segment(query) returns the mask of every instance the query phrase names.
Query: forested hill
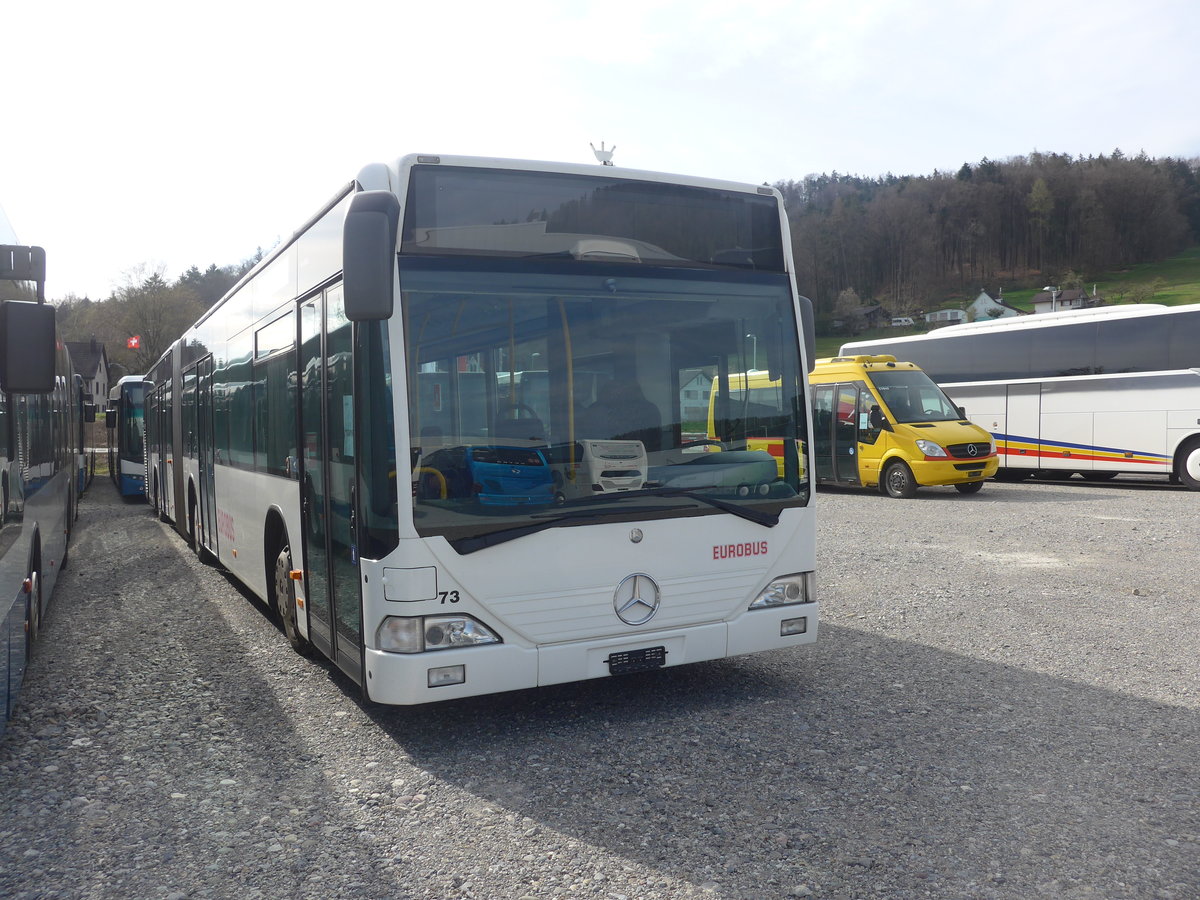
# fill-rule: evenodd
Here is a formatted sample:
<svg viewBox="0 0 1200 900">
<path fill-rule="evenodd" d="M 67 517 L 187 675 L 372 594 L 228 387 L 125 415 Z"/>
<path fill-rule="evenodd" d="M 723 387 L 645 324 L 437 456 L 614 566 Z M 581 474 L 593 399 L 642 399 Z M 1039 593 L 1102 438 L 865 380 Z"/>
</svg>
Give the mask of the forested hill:
<svg viewBox="0 0 1200 900">
<path fill-rule="evenodd" d="M 869 178 L 826 173 L 776 184 L 784 195 L 791 224 L 799 287 L 815 302 L 819 319 L 830 319 L 839 296 L 849 293 L 864 304 L 881 303 L 896 316 L 940 305 L 939 300 L 957 295 L 973 298 L 983 289 L 1040 286 L 1066 272 L 1078 273 L 1085 282 L 1091 273 L 1160 260 L 1200 241 L 1200 160 L 1128 158 L 1118 150 L 1110 156 L 1082 158 L 1036 153 L 999 162 L 986 159 L 975 165 L 964 164 L 957 173 Z"/>
</svg>

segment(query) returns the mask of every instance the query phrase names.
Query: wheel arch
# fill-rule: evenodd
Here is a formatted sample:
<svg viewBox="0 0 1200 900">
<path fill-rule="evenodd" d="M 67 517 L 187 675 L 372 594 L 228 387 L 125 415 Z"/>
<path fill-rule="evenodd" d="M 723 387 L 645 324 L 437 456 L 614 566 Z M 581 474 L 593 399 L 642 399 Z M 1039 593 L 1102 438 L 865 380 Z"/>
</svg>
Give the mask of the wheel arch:
<svg viewBox="0 0 1200 900">
<path fill-rule="evenodd" d="M 278 506 L 272 505 L 267 511 L 264 522 L 263 543 L 264 576 L 268 587 L 268 594 L 272 589 L 275 561 L 280 551 L 285 545 L 291 547 L 283 513 Z"/>
</svg>

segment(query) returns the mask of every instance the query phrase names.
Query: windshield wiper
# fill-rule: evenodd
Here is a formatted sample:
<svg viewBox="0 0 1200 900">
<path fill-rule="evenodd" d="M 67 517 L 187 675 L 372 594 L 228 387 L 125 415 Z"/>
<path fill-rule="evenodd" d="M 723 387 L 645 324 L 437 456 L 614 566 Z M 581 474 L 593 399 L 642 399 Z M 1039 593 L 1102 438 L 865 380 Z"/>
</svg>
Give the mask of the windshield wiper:
<svg viewBox="0 0 1200 900">
<path fill-rule="evenodd" d="M 605 509 L 596 507 L 597 501 L 619 502 L 629 499 L 648 497 L 681 497 L 701 502 L 766 527 L 773 527 L 779 523 L 779 514 L 767 513 L 682 488 L 661 487 L 616 493 L 572 502 L 589 504 L 585 507 L 566 511 L 536 514 L 530 517 L 540 520 L 475 536 L 448 541 L 457 552 L 464 555 L 558 526 L 569 521 L 623 514 L 627 511 L 612 507 Z M 681 508 L 677 506 L 651 506 L 637 508 L 636 513 L 654 513 Z"/>
<path fill-rule="evenodd" d="M 611 508 L 607 510 L 592 508 L 553 513 L 545 513 L 530 517 L 541 520 L 475 536 L 451 540 L 449 542 L 455 551 L 463 555 L 467 554 L 558 526 L 568 521 L 624 514 L 630 511 Z M 641 507 L 636 512 L 659 512 L 680 508 L 672 506 Z"/>
<path fill-rule="evenodd" d="M 680 496 L 706 503 L 716 508 L 748 520 L 765 527 L 774 527 L 780 521 L 777 513 L 766 513 L 756 509 L 729 502 L 685 488 L 662 487 L 645 489 L 617 494 L 614 498 L 645 496 L 665 497 Z"/>
</svg>

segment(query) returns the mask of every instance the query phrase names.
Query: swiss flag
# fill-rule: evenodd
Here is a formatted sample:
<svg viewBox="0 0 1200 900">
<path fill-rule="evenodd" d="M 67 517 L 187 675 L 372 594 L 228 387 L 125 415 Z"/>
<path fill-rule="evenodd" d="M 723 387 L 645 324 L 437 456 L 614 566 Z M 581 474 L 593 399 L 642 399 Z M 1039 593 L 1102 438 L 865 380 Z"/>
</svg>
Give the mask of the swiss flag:
<svg viewBox="0 0 1200 900">
<path fill-rule="evenodd" d="M 127 349 L 140 349 L 140 335 L 129 336 L 127 340 Z"/>
</svg>

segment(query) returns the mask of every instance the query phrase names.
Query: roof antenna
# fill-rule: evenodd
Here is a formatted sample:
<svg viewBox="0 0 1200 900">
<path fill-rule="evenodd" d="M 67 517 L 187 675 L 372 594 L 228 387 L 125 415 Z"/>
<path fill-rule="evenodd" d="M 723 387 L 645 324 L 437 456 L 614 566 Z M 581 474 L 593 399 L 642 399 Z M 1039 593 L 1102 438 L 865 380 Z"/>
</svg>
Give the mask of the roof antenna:
<svg viewBox="0 0 1200 900">
<path fill-rule="evenodd" d="M 602 140 L 601 147 L 598 151 L 593 143 L 590 145 L 597 160 L 602 164 L 606 166 L 613 166 L 612 158 L 616 148 L 615 145 L 611 148 L 606 150 Z"/>
</svg>

